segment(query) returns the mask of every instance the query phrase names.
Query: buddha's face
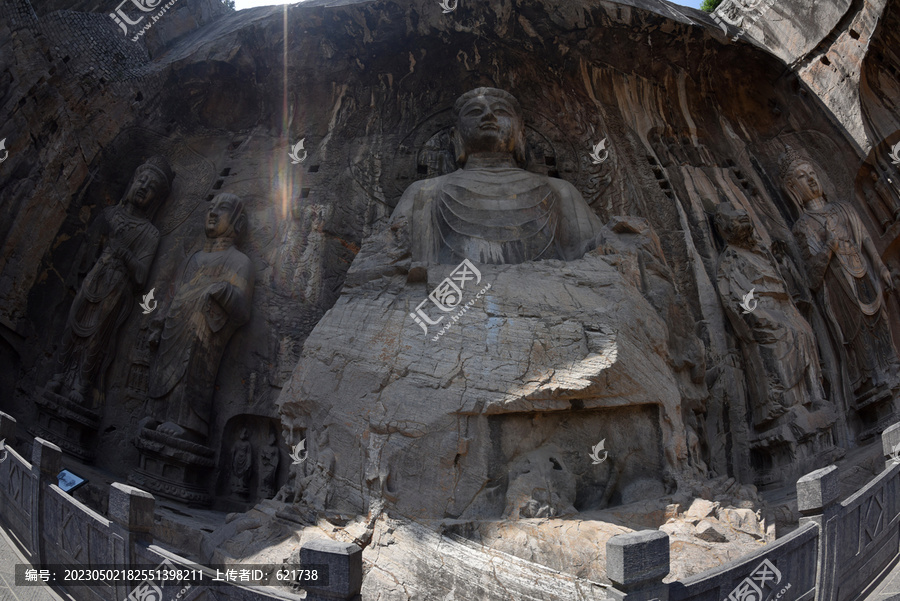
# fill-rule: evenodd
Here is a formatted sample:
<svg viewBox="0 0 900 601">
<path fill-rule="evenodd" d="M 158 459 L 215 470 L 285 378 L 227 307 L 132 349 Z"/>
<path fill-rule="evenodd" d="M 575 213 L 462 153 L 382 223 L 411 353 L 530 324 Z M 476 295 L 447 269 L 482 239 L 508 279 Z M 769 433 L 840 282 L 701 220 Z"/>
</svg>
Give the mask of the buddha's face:
<svg viewBox="0 0 900 601">
<path fill-rule="evenodd" d="M 208 238 L 216 238 L 224 236 L 230 233 L 232 229 L 233 222 L 234 202 L 227 198 L 216 197 L 212 202 L 207 212 L 207 217 L 205 225 L 205 231 Z"/>
<path fill-rule="evenodd" d="M 150 206 L 164 195 L 165 183 L 160 175 L 151 169 L 142 169 L 135 177 L 128 191 L 126 196 L 129 202 L 136 207 L 144 209 Z"/>
<path fill-rule="evenodd" d="M 501 98 L 489 96 L 479 96 L 467 102 L 462 108 L 459 114 L 457 127 L 467 152 L 513 152 L 515 141 L 522 127 L 520 119 L 510 103 Z"/>
<path fill-rule="evenodd" d="M 813 167 L 809 163 L 803 162 L 799 162 L 793 169 L 789 176 L 787 186 L 801 203 L 801 204 L 806 205 L 808 201 L 818 198 L 822 195 L 822 191 L 819 179 Z"/>
</svg>

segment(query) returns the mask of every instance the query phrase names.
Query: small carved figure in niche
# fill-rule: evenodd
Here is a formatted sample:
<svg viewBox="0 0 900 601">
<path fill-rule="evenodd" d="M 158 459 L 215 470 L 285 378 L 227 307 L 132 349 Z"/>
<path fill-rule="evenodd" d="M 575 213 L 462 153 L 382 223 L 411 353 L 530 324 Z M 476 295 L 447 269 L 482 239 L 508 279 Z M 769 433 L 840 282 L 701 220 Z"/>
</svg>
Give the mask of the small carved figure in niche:
<svg viewBox="0 0 900 601">
<path fill-rule="evenodd" d="M 813 331 L 794 304 L 774 257 L 755 237 L 753 224 L 747 212 L 733 207 L 730 203 L 720 203 L 716 213 L 716 227 L 727 245 L 719 260 L 717 284 L 726 313 L 742 345 L 745 360 L 748 364 L 747 374 L 753 406 L 755 427 L 770 421 L 797 405 L 813 408 L 822 404 L 823 396 L 819 359 Z M 745 314 L 740 310 L 743 299 L 752 289 L 758 299 L 757 309 Z"/>
<path fill-rule="evenodd" d="M 465 259 L 488 264 L 512 264 L 545 259 L 573 260 L 581 258 L 602 225 L 576 189 L 566 181 L 529 172 L 524 169 L 526 141 L 519 103 L 511 94 L 495 88 L 479 88 L 462 95 L 455 104 L 457 123 L 453 136 L 458 164 L 463 167 L 449 174 L 413 183 L 404 193 L 392 217 L 395 229 L 403 222 L 409 223 L 412 261 L 420 263 L 456 264 Z"/>
<path fill-rule="evenodd" d="M 781 175 L 785 188 L 804 212 L 793 228 L 805 260 L 807 273 L 812 289 L 821 292 L 824 306 L 837 338 L 845 348 L 851 387 L 859 401 L 879 387 L 896 387 L 899 365 L 887 318 L 883 289 L 893 289 L 892 277 L 855 210 L 846 204 L 826 200 L 814 166 L 790 148 L 782 160 Z"/>
<path fill-rule="evenodd" d="M 884 230 L 900 218 L 900 203 L 896 197 L 896 192 L 892 190 L 890 185 L 884 181 L 887 177 L 879 174 L 879 168 L 867 165 L 863 168 L 865 174 L 860 182 L 863 197 Z"/>
<path fill-rule="evenodd" d="M 190 256 L 180 268 L 172 296 L 164 315 L 154 323 L 150 343 L 158 348 L 150 377 L 150 398 L 162 401 L 165 408 L 165 422 L 156 428 L 160 432 L 204 445 L 208 436 L 213 392 L 220 361 L 228 342 L 235 331 L 249 320 L 254 283 L 254 272 L 251 260 L 234 247 L 235 240 L 246 227 L 242 201 L 234 194 L 220 194 L 211 201 L 207 214 L 205 229 L 207 239 L 204 248 Z"/>
<path fill-rule="evenodd" d="M 92 225 L 87 237 L 101 236 L 102 253 L 85 278 L 72 304 L 63 336 L 60 357 L 63 369 L 54 376 L 46 388 L 51 392 L 65 394 L 74 402 L 84 405 L 98 377 L 102 377 L 115 355 L 116 332 L 131 312 L 136 295 L 144 285 L 157 249 L 159 232 L 151 222 L 155 210 L 168 196 L 174 175 L 166 159 L 156 155 L 137 168 L 127 191 L 118 205 L 106 208 Z"/>
<path fill-rule="evenodd" d="M 262 499 L 269 499 L 274 496 L 278 469 L 280 457 L 276 434 L 270 430 L 268 436 L 267 445 L 261 448 L 259 452 L 259 497 Z"/>
<path fill-rule="evenodd" d="M 249 430 L 245 427 L 240 430 L 239 439 L 235 444 L 232 451 L 231 474 L 231 487 L 233 492 L 244 497 L 248 495 L 253 453 L 252 445 L 249 441 Z"/>
</svg>

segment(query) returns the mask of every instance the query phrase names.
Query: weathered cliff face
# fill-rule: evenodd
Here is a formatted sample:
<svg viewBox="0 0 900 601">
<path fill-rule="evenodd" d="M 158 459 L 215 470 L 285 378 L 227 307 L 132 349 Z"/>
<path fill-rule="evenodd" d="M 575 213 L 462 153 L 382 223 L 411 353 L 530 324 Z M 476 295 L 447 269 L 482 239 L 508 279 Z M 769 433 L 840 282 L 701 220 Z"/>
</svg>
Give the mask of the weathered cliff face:
<svg viewBox="0 0 900 601">
<path fill-rule="evenodd" d="M 171 192 L 151 220 L 160 237 L 145 284 L 129 291 L 135 307 L 116 328 L 117 352 L 86 400 L 98 423 L 87 444 L 101 466 L 125 475 L 143 459 L 131 444 L 144 417 L 162 419 L 166 411 L 148 396 L 158 351 L 151 343 L 153 318 L 136 307 L 150 290 L 176 294 L 181 265 L 203 246 L 207 202 L 222 191 L 241 197 L 248 224 L 236 246 L 253 264 L 255 286 L 247 324 L 237 328 L 215 370 L 209 435 L 195 454 L 214 468 L 205 486 L 221 503 L 244 505 L 267 495 L 265 482 L 232 477 L 249 441 L 254 459 L 269 451 L 271 432 L 283 430 L 276 488 L 319 509 L 366 512 L 374 499 L 407 514 L 474 518 L 587 508 L 663 495 L 704 477 L 729 477 L 761 486 L 784 484 L 875 434 L 893 414 L 894 379 L 888 367 L 866 377 L 867 333 L 843 336 L 856 313 L 834 311 L 814 272 L 818 265 L 793 232 L 809 208 L 801 193 L 787 193 L 779 159 L 789 147 L 816 164 L 826 198 L 852 207 L 845 235 L 823 245 L 862 253 L 866 274 L 884 279 L 862 236 L 867 233 L 888 269 L 900 269 L 897 243 L 900 190 L 887 151 L 900 137 L 891 99 L 897 96 L 897 2 L 828 3 L 821 20 L 802 22 L 803 2 L 778 2 L 779 20 L 762 16 L 742 24 L 758 43 L 733 42 L 708 15 L 653 0 L 621 2 L 464 3 L 446 15 L 435 1 L 320 2 L 231 13 L 201 1 L 183 0 L 134 43 L 104 11 L 85 12 L 15 0 L 0 7 L 0 103 L 9 117 L 0 129 L 10 156 L 0 164 L 0 358 L 1 408 L 33 426 L 43 418 L 34 405 L 54 373 L 71 306 L 105 246 L 89 232 L 104 208 L 120 203 L 136 167 L 155 154 L 166 156 L 175 174 Z M 535 264 L 482 272 L 497 287 L 468 313 L 474 335 L 449 333 L 432 346 L 407 314 L 445 276 L 342 286 L 361 248 L 380 235 L 409 184 L 454 170 L 452 104 L 461 93 L 486 84 L 518 97 L 525 120 L 529 171 L 569 181 L 608 230 L 600 251 L 571 265 Z M 584 369 L 575 404 L 554 406 L 552 370 L 576 369 L 591 353 L 600 331 L 631 351 L 609 367 Z M 717 207 L 724 202 L 746 213 L 755 243 L 746 250 L 716 230 Z M 645 482 L 629 467 L 614 485 L 607 474 L 632 451 L 655 468 Z M 603 475 L 589 472 L 588 453 L 612 423 Z M 549 484 L 548 503 L 528 503 L 528 473 Z M 310 459 L 289 472 L 289 447 L 306 438 Z M 898 333 L 897 300 L 889 291 L 878 313 Z M 753 289 L 765 315 L 749 317 L 734 305 Z M 617 389 L 641 367 L 649 371 L 634 389 Z M 504 416 L 484 408 L 527 397 Z M 609 156 L 597 165 L 589 154 L 605 138 Z M 293 164 L 288 152 L 302 139 L 304 160 Z M 789 340 L 811 340 L 815 342 L 796 355 Z M 465 483 L 465 494 L 446 500 L 456 481 Z M 560 463 L 562 477 L 533 462 Z M 614 306 L 595 324 L 591 310 Z M 764 316 L 790 316 L 777 328 Z M 443 472 L 415 462 L 430 457 Z"/>
<path fill-rule="evenodd" d="M 854 142 L 868 155 L 866 163 L 884 169 L 885 149 L 896 142 L 896 133 L 900 125 L 888 99 L 895 97 L 898 65 L 896 54 L 890 50 L 896 36 L 897 4 L 885 0 L 817 2 L 806 0 L 788 2 L 725 0 L 714 13 L 714 17 L 729 34 L 762 46 L 783 60 L 809 87 L 822 101 Z"/>
</svg>

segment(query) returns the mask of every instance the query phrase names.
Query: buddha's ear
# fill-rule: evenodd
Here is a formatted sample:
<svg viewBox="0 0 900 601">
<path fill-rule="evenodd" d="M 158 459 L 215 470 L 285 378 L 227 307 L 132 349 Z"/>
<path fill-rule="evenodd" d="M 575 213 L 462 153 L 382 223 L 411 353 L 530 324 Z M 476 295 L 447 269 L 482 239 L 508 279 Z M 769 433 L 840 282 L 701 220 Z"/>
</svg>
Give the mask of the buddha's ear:
<svg viewBox="0 0 900 601">
<path fill-rule="evenodd" d="M 529 157 L 529 153 L 525 131 L 524 123 L 520 122 L 518 132 L 514 141 L 513 156 L 518 165 L 523 168 L 527 165 Z"/>
<path fill-rule="evenodd" d="M 795 202 L 802 211 L 804 207 L 798 194 L 796 188 L 796 178 L 792 176 L 789 176 L 785 179 L 784 186 L 789 195 Z"/>
<path fill-rule="evenodd" d="M 464 166 L 467 159 L 467 157 L 463 140 L 458 128 L 454 127 L 451 132 L 451 141 L 453 148 L 454 159 L 459 167 Z"/>
<path fill-rule="evenodd" d="M 246 214 L 242 211 L 233 224 L 233 228 L 236 238 L 239 238 L 246 228 L 248 222 Z"/>
</svg>

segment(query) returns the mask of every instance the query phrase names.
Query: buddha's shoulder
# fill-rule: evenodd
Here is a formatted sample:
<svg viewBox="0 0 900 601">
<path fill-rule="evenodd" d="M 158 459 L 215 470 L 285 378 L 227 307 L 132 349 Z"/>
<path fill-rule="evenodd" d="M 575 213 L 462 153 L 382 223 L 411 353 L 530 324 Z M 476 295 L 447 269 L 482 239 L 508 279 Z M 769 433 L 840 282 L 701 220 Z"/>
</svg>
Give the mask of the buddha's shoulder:
<svg viewBox="0 0 900 601">
<path fill-rule="evenodd" d="M 561 178 L 539 175 L 535 176 L 546 180 L 547 184 L 554 188 L 559 193 L 565 195 L 570 195 L 575 194 L 580 196 L 580 194 L 575 186 L 567 180 Z"/>
<path fill-rule="evenodd" d="M 229 260 L 233 261 L 237 264 L 242 265 L 252 265 L 252 261 L 249 256 L 240 250 L 233 244 L 228 250 L 229 256 Z"/>
<path fill-rule="evenodd" d="M 462 170 L 459 169 L 453 172 L 425 179 L 418 180 L 410 184 L 405 191 L 405 194 L 416 194 L 442 188 L 442 187 L 458 178 Z"/>
</svg>

